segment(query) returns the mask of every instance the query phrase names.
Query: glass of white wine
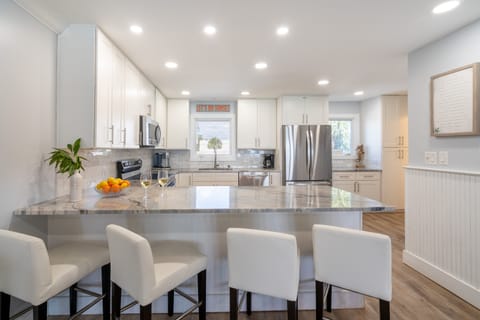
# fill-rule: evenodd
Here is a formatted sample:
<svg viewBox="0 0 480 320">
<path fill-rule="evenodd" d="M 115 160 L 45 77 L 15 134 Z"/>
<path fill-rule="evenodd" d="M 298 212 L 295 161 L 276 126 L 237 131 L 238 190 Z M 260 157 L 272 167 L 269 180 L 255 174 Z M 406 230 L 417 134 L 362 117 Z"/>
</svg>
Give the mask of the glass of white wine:
<svg viewBox="0 0 480 320">
<path fill-rule="evenodd" d="M 169 181 L 169 173 L 168 169 L 162 168 L 163 169 L 159 169 L 157 173 L 157 179 L 158 183 L 162 189 L 162 194 L 161 194 L 163 197 L 163 190 L 167 185 Z"/>
<path fill-rule="evenodd" d="M 150 170 L 146 170 L 142 172 L 140 178 L 140 182 L 142 186 L 144 189 L 144 199 L 147 199 L 147 190 L 150 185 L 151 185 L 152 179 L 152 175 Z"/>
</svg>

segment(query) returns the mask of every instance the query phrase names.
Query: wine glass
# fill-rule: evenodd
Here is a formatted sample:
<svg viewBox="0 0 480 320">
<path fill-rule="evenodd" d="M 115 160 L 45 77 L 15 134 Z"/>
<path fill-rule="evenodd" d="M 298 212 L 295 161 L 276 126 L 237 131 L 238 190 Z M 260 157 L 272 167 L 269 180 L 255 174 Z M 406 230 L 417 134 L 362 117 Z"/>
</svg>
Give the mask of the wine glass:
<svg viewBox="0 0 480 320">
<path fill-rule="evenodd" d="M 162 194 L 161 194 L 163 197 L 163 190 L 167 185 L 169 181 L 169 173 L 168 169 L 162 168 L 164 169 L 159 169 L 157 173 L 157 179 L 158 183 L 162 189 Z"/>
<path fill-rule="evenodd" d="M 142 172 L 140 178 L 140 182 L 142 186 L 144 189 L 144 199 L 147 199 L 147 190 L 148 188 L 151 184 L 152 179 L 152 175 L 150 170 L 146 170 Z"/>
</svg>

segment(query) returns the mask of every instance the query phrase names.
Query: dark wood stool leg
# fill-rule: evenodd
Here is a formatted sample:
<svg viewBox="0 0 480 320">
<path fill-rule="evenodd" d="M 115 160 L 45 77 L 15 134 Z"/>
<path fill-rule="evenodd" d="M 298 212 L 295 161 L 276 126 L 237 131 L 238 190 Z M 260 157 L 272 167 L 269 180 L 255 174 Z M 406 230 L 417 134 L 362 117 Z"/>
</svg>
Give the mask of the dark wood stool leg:
<svg viewBox="0 0 480 320">
<path fill-rule="evenodd" d="M 149 304 L 145 306 L 140 306 L 140 320 L 151 320 L 152 314 L 152 306 L 153 305 Z"/>
<path fill-rule="evenodd" d="M 232 288 L 230 288 L 230 320 L 237 320 L 238 318 L 238 289 Z"/>
<path fill-rule="evenodd" d="M 112 283 L 112 314 L 111 319 L 114 320 L 118 320 L 120 319 L 121 299 L 121 288 L 113 282 Z"/>
<path fill-rule="evenodd" d="M 332 290 L 333 286 L 331 284 L 327 293 L 326 308 L 327 312 L 332 312 Z"/>
<path fill-rule="evenodd" d="M 10 312 L 10 303 L 11 299 L 10 295 L 2 292 L 0 292 L 0 320 L 9 320 Z"/>
<path fill-rule="evenodd" d="M 33 306 L 33 320 L 47 320 L 47 302 L 45 302 L 38 306 Z"/>
<path fill-rule="evenodd" d="M 324 309 L 323 301 L 324 287 L 323 282 L 319 281 L 315 281 L 315 286 L 316 286 L 315 290 L 316 296 L 316 320 L 322 320 L 323 318 L 323 307 Z"/>
<path fill-rule="evenodd" d="M 380 306 L 380 320 L 390 320 L 390 303 L 389 301 L 381 300 L 381 299 L 379 300 Z"/>
<path fill-rule="evenodd" d="M 287 300 L 287 306 L 288 320 L 296 320 L 297 308 L 297 301 L 293 301 Z"/>
<path fill-rule="evenodd" d="M 246 295 L 246 309 L 247 315 L 249 315 L 250 316 L 252 312 L 252 308 L 251 306 L 252 302 L 251 299 L 252 301 L 252 296 L 251 292 L 247 292 Z"/>
<path fill-rule="evenodd" d="M 170 316 L 171 317 L 174 313 L 174 290 L 172 290 L 168 292 L 168 316 Z"/>
<path fill-rule="evenodd" d="M 77 287 L 78 283 L 76 283 L 71 286 L 70 286 L 69 290 L 70 316 L 73 316 L 77 311 L 77 291 L 74 289 Z"/>
<path fill-rule="evenodd" d="M 102 302 L 103 304 L 103 320 L 109 320 L 110 316 L 110 287 L 111 289 L 110 282 L 111 268 L 110 264 L 103 265 L 101 270 L 102 276 L 102 294 L 105 295 Z"/>
<path fill-rule="evenodd" d="M 206 276 L 207 278 L 206 270 L 202 270 L 197 276 L 198 295 L 198 299 L 199 303 L 201 300 L 201 304 L 199 307 L 199 320 L 206 320 Z"/>
</svg>

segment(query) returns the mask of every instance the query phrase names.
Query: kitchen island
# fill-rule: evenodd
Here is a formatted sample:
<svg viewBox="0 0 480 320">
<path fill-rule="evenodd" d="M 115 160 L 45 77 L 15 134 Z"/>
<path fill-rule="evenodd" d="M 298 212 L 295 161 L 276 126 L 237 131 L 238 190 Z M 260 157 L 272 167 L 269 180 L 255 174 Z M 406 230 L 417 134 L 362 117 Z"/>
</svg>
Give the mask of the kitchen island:
<svg viewBox="0 0 480 320">
<path fill-rule="evenodd" d="M 299 309 L 314 309 L 314 287 L 311 234 L 313 224 L 318 223 L 334 225 L 357 229 L 362 229 L 362 212 L 391 210 L 380 203 L 343 190 L 327 186 L 303 185 L 274 187 L 179 187 L 162 190 L 157 186 L 150 188 L 147 199 L 143 199 L 143 189 L 135 185 L 123 195 L 116 197 L 103 197 L 91 190 L 85 194 L 83 201 L 71 204 L 66 196 L 15 211 L 15 216 L 37 226 L 42 229 L 49 246 L 72 240 L 98 240 L 105 241 L 105 226 L 111 223 L 119 224 L 143 235 L 150 240 L 178 239 L 192 241 L 198 244 L 199 248 L 208 258 L 207 283 L 207 311 L 228 311 L 228 276 L 226 244 L 226 230 L 230 227 L 254 228 L 289 233 L 295 235 L 301 252 L 301 281 L 299 293 Z M 361 296 L 342 290 L 333 290 L 333 307 L 360 307 L 364 304 Z M 254 295 L 252 301 L 253 310 L 277 310 L 285 309 L 284 302 L 273 298 Z M 61 297 L 52 301 L 50 310 L 59 313 L 67 313 L 64 301 L 67 297 Z M 154 304 L 154 312 L 165 312 L 166 302 L 161 299 Z M 196 293 L 196 285 L 193 281 L 186 284 L 184 290 L 192 293 Z M 175 299 L 179 308 L 187 307 L 181 299 Z M 95 285 L 98 277 L 94 276 L 86 280 Z"/>
</svg>

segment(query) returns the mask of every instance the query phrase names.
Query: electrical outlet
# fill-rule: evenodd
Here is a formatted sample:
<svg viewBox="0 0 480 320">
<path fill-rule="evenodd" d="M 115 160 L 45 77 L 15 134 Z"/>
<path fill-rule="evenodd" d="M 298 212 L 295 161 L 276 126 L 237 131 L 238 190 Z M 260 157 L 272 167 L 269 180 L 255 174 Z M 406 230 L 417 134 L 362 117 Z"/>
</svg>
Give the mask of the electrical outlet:
<svg viewBox="0 0 480 320">
<path fill-rule="evenodd" d="M 425 164 L 432 165 L 436 165 L 437 163 L 437 152 L 425 152 L 424 154 Z"/>
<path fill-rule="evenodd" d="M 438 154 L 438 164 L 441 165 L 448 165 L 448 151 L 440 151 Z"/>
</svg>

